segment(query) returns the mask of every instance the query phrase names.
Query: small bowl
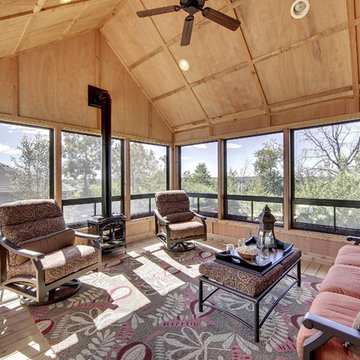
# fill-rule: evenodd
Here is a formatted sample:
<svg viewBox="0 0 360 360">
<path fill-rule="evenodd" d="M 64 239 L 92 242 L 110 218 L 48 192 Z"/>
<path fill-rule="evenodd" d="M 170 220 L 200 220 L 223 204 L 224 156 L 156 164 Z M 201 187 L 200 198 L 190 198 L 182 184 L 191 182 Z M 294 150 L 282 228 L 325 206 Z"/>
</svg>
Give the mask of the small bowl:
<svg viewBox="0 0 360 360">
<path fill-rule="evenodd" d="M 259 251 L 257 248 L 248 246 L 242 246 L 236 249 L 239 255 L 243 258 L 247 260 L 249 260 L 253 259 L 258 255 Z"/>
</svg>

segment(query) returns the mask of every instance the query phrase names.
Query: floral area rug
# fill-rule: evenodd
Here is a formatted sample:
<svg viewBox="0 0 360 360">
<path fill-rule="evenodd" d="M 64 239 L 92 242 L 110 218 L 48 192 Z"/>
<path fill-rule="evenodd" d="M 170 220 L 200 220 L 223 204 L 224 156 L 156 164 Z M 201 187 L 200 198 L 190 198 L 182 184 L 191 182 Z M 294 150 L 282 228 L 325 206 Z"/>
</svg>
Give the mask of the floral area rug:
<svg viewBox="0 0 360 360">
<path fill-rule="evenodd" d="M 197 246 L 195 250 L 183 253 L 169 253 L 162 249 L 160 245 L 154 245 L 137 252 L 130 252 L 125 258 L 105 261 L 102 272 L 88 274 L 81 278 L 83 285 L 80 291 L 71 298 L 53 305 L 30 308 L 32 316 L 53 349 L 60 359 L 93 360 L 108 359 L 135 360 L 165 359 L 230 360 L 254 360 L 259 359 L 274 360 L 297 359 L 296 350 L 296 335 L 302 318 L 316 294 L 320 279 L 303 275 L 301 288 L 295 286 L 280 302 L 266 321 L 260 331 L 260 343 L 254 343 L 252 331 L 234 319 L 218 311 L 205 307 L 203 313 L 198 312 L 198 267 L 200 263 L 213 257 L 213 251 L 203 246 Z M 251 303 L 219 290 L 210 300 L 245 318 L 252 319 L 253 308 Z M 260 304 L 261 311 L 260 318 L 266 312 L 277 294 L 279 294 L 287 280 L 284 279 Z"/>
</svg>

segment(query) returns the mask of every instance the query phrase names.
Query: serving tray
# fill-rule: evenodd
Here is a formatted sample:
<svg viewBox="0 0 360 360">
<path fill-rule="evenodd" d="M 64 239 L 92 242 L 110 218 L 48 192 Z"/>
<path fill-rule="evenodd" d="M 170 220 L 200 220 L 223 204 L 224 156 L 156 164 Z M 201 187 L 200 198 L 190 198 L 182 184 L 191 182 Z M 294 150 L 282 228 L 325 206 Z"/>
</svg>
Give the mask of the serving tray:
<svg viewBox="0 0 360 360">
<path fill-rule="evenodd" d="M 265 259 L 261 259 L 258 257 L 253 260 L 247 260 L 241 257 L 236 250 L 232 251 L 223 251 L 215 252 L 215 261 L 222 264 L 230 266 L 243 271 L 255 274 L 261 276 L 270 270 L 274 267 L 293 252 L 293 244 L 285 243 L 275 238 L 277 249 L 269 249 L 269 258 Z M 257 237 L 252 237 L 245 242 L 246 246 L 251 246 L 256 247 Z"/>
</svg>

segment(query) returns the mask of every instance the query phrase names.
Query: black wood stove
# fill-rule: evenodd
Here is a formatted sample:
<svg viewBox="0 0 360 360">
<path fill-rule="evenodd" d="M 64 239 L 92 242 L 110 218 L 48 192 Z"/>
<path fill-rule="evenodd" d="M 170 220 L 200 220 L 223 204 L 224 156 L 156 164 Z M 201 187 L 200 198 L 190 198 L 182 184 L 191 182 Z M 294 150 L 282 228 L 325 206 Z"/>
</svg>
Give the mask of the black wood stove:
<svg viewBox="0 0 360 360">
<path fill-rule="evenodd" d="M 90 230 L 101 236 L 101 246 L 103 252 L 108 252 L 115 248 L 122 247 L 126 248 L 126 236 L 125 223 L 126 217 L 121 214 L 112 213 L 111 192 L 111 98 L 108 91 L 88 85 L 88 105 L 91 106 L 101 108 L 101 128 L 102 150 L 102 215 L 96 215 L 88 219 L 88 226 Z"/>
</svg>

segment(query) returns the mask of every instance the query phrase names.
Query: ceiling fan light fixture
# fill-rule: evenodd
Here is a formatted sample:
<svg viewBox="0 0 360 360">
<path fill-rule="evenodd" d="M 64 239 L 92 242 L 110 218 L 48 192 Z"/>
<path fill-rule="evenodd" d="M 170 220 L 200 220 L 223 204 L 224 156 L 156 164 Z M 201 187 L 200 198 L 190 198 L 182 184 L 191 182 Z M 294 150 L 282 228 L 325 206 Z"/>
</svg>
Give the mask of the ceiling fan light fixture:
<svg viewBox="0 0 360 360">
<path fill-rule="evenodd" d="M 185 59 L 180 59 L 179 62 L 179 68 L 183 71 L 185 72 L 189 70 L 190 66 L 189 62 Z"/>
<path fill-rule="evenodd" d="M 60 0 L 60 3 L 63 4 L 69 3 L 73 0 Z"/>
<path fill-rule="evenodd" d="M 290 12 L 291 16 L 296 19 L 298 19 L 302 18 L 307 15 L 308 12 L 310 8 L 310 4 L 308 0 L 297 0 L 291 5 Z"/>
</svg>

